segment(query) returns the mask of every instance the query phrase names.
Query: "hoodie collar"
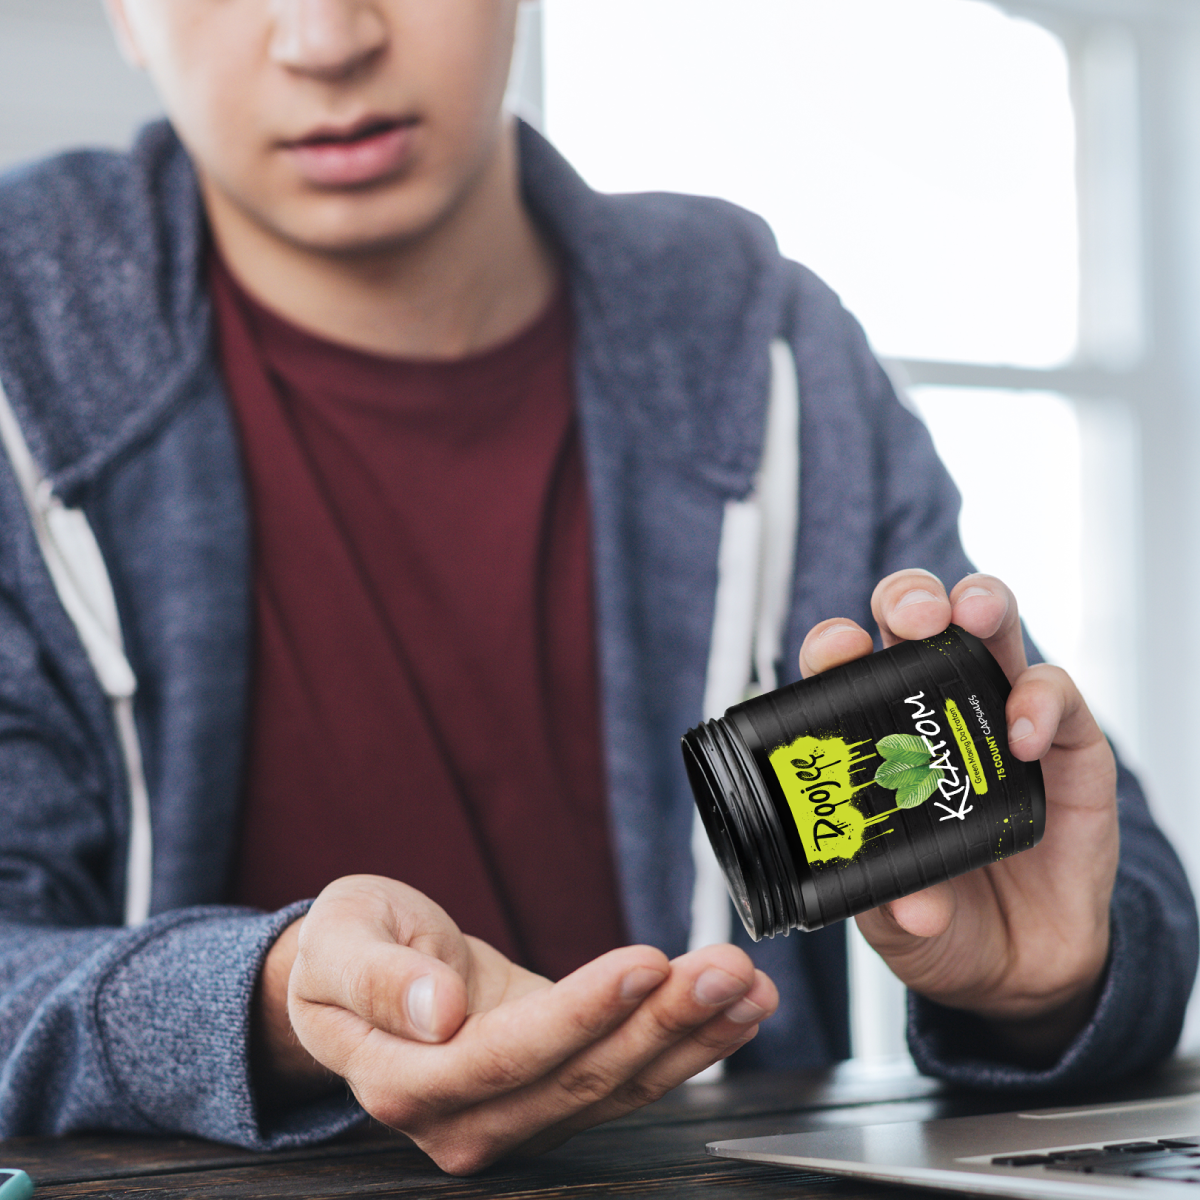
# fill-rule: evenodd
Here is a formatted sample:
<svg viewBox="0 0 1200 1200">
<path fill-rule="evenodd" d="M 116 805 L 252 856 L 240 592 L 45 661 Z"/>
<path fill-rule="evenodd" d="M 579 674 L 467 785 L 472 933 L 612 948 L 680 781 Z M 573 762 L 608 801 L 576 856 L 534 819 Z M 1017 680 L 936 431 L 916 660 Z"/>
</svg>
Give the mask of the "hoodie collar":
<svg viewBox="0 0 1200 1200">
<path fill-rule="evenodd" d="M 129 155 L 79 151 L 9 175 L 0 190 L 0 374 L 34 455 L 65 499 L 153 429 L 164 414 L 193 386 L 209 355 L 209 307 L 199 285 L 204 225 L 194 174 L 180 144 L 165 122 L 147 127 Z"/>
<path fill-rule="evenodd" d="M 572 279 L 583 377 L 592 383 L 583 403 L 618 405 L 642 451 L 671 462 L 731 497 L 749 492 L 761 459 L 771 339 L 779 334 L 786 274 L 770 229 L 759 218 L 722 201 L 662 193 L 615 197 L 593 191 L 537 131 L 521 124 L 520 147 L 525 197 L 532 213 L 560 249 Z"/>
</svg>

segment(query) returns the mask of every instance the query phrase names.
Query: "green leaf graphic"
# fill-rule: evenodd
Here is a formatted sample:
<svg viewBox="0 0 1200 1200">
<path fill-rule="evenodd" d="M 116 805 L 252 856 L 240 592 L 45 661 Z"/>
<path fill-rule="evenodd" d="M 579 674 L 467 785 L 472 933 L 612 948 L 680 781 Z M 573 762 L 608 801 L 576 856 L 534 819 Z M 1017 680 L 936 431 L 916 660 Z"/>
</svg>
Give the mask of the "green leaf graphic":
<svg viewBox="0 0 1200 1200">
<path fill-rule="evenodd" d="M 887 760 L 877 769 L 874 780 L 879 786 L 893 790 L 906 790 L 920 785 L 932 769 L 927 766 L 909 766 L 895 760 Z"/>
<path fill-rule="evenodd" d="M 942 775 L 941 769 L 933 768 L 927 771 L 924 779 L 916 785 L 897 793 L 897 806 L 903 809 L 915 808 L 925 802 L 935 791 Z"/>
<path fill-rule="evenodd" d="M 884 755 L 885 761 L 904 767 L 926 767 L 930 764 L 932 756 L 926 748 L 920 751 L 912 750 L 896 750 L 889 754 Z"/>
<path fill-rule="evenodd" d="M 886 760 L 895 761 L 914 767 L 928 764 L 932 756 L 928 747 L 922 738 L 914 735 L 895 733 L 886 736 L 877 743 L 876 749 Z"/>
</svg>

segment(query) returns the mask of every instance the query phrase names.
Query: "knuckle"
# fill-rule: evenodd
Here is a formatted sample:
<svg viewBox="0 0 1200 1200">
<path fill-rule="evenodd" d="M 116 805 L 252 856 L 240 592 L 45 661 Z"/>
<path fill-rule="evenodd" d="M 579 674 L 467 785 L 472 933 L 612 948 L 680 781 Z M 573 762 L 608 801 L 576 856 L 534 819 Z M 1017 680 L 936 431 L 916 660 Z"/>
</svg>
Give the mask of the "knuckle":
<svg viewBox="0 0 1200 1200">
<path fill-rule="evenodd" d="M 464 1097 L 461 1087 L 451 1086 L 445 1071 L 419 1070 L 399 1081 L 395 1072 L 381 1069 L 378 1063 L 369 1060 L 344 1076 L 362 1108 L 373 1118 L 418 1140 L 423 1136 L 452 1131 L 456 1123 L 477 1097 Z"/>
<path fill-rule="evenodd" d="M 352 1082 L 351 1087 L 356 1099 L 367 1114 L 388 1127 L 399 1130 L 411 1129 L 416 1119 L 416 1106 L 407 1095 L 373 1081 L 368 1083 Z"/>
<path fill-rule="evenodd" d="M 656 1012 L 648 1033 L 658 1042 L 665 1045 L 673 1043 L 693 1033 L 698 1022 L 689 1019 L 681 1014 L 677 1015 L 668 1010 Z"/>
<path fill-rule="evenodd" d="M 1071 677 L 1065 669 L 1059 666 L 1051 664 L 1047 664 L 1047 669 L 1046 674 L 1048 678 L 1053 680 L 1057 685 L 1063 688 L 1068 688 L 1073 687 L 1073 682 Z"/>
<path fill-rule="evenodd" d="M 496 1047 L 491 1047 L 475 1065 L 475 1074 L 480 1086 L 490 1092 L 506 1093 L 526 1084 L 526 1071 L 518 1059 Z"/>
<path fill-rule="evenodd" d="M 612 1024 L 612 1019 L 609 1013 L 601 1011 L 593 1012 L 591 1010 L 574 1014 L 572 1022 L 579 1035 L 579 1040 L 586 1044 L 591 1044 L 605 1035 L 609 1030 Z"/>
<path fill-rule="evenodd" d="M 348 1079 L 351 1089 L 360 1106 L 372 1117 L 388 1125 L 392 1125 L 392 1105 L 389 1098 L 383 1094 L 381 1089 L 373 1083 L 352 1079 Z"/>
<path fill-rule="evenodd" d="M 438 1121 L 443 1114 L 436 1107 L 429 1104 L 426 1097 L 417 1090 L 397 1084 L 389 1074 L 380 1071 L 369 1070 L 352 1070 L 345 1075 L 345 1080 L 358 1103 L 370 1117 L 391 1128 L 414 1135 L 416 1131 Z"/>
<path fill-rule="evenodd" d="M 1030 694 L 1045 700 L 1053 701 L 1060 696 L 1069 695 L 1074 689 L 1074 685 L 1068 673 L 1062 668 L 1051 664 L 1042 663 L 1029 667 L 1025 673 L 1026 679 L 1025 684 Z"/>
<path fill-rule="evenodd" d="M 375 1000 L 373 982 L 373 977 L 366 964 L 359 960 L 353 960 L 344 965 L 341 977 L 341 991 L 346 1007 L 372 1025 L 376 1024 L 374 1017 Z"/>
<path fill-rule="evenodd" d="M 429 1136 L 414 1139 L 420 1147 L 445 1173 L 456 1176 L 465 1176 L 475 1174 L 489 1166 L 513 1148 L 514 1141 L 481 1122 L 468 1120 L 441 1123 Z"/>
<path fill-rule="evenodd" d="M 670 1087 L 663 1082 L 635 1077 L 624 1084 L 616 1091 L 616 1097 L 622 1104 L 632 1109 L 643 1107 L 660 1099 Z"/>
<path fill-rule="evenodd" d="M 695 1033 L 693 1040 L 700 1047 L 715 1054 L 724 1054 L 729 1052 L 731 1048 L 739 1044 L 745 1035 L 746 1030 L 744 1026 L 732 1028 L 726 1027 L 722 1028 L 718 1025 L 703 1027 Z"/>
<path fill-rule="evenodd" d="M 598 1102 L 609 1096 L 614 1089 L 614 1082 L 599 1071 L 579 1068 L 566 1072 L 558 1078 L 559 1086 L 575 1101 L 585 1106 Z"/>
<path fill-rule="evenodd" d="M 431 1148 L 423 1147 L 437 1165 L 446 1173 L 455 1176 L 467 1176 L 477 1173 L 495 1161 L 500 1155 L 501 1151 L 495 1148 L 471 1145 L 465 1146 L 452 1144 Z"/>
</svg>

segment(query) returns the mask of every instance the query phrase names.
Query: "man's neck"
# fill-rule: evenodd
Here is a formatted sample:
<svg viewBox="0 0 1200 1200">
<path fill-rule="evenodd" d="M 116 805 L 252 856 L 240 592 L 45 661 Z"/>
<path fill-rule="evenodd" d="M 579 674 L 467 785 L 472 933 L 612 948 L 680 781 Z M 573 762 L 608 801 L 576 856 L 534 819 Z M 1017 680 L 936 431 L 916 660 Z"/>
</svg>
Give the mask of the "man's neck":
<svg viewBox="0 0 1200 1200">
<path fill-rule="evenodd" d="M 456 359 L 499 345 L 529 325 L 547 305 L 556 285 L 557 262 L 521 202 L 515 131 L 511 126 L 503 132 L 497 152 L 476 185 L 436 227 L 398 247 L 341 254 L 314 251 L 279 238 L 232 205 L 218 190 L 202 180 L 209 217 L 219 250 L 233 274 L 261 303 L 313 334 L 364 351 L 394 357 Z"/>
</svg>

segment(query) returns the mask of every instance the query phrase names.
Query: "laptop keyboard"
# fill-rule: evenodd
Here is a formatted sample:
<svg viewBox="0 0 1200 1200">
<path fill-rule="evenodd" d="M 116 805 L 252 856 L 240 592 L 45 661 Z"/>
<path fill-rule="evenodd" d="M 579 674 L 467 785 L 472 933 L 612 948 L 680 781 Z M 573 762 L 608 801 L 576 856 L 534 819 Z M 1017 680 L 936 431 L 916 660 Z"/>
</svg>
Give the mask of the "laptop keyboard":
<svg viewBox="0 0 1200 1200">
<path fill-rule="evenodd" d="M 991 1159 L 992 1165 L 1014 1167 L 1039 1166 L 1048 1170 L 1200 1183 L 1200 1135 L 1111 1144 L 1103 1147 L 1055 1152 L 999 1156 Z"/>
</svg>

